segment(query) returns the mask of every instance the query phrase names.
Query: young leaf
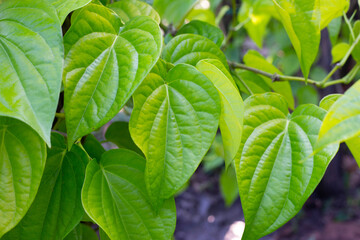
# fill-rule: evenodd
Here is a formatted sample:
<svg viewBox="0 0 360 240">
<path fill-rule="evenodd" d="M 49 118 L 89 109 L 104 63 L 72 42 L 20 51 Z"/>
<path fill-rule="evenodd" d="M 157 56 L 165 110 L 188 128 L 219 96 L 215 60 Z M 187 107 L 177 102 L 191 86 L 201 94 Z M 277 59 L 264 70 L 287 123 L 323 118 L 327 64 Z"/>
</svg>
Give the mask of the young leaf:
<svg viewBox="0 0 360 240">
<path fill-rule="evenodd" d="M 279 70 L 270 63 L 259 53 L 254 50 L 249 50 L 246 54 L 243 59 L 244 63 L 248 66 L 274 74 L 282 74 L 280 70 Z M 289 108 L 294 109 L 294 99 L 291 88 L 289 82 L 274 82 L 269 78 L 262 76 L 261 76 L 270 88 L 274 91 L 284 96 L 289 104 Z"/>
<path fill-rule="evenodd" d="M 63 23 L 69 13 L 84 6 L 90 2 L 92 1 L 90 0 L 48 0 L 56 9 L 57 13 L 61 23 Z"/>
<path fill-rule="evenodd" d="M 203 36 L 211 40 L 220 47 L 222 44 L 224 40 L 224 35 L 221 29 L 210 24 L 202 21 L 197 20 L 193 20 L 178 30 L 177 35 L 186 34 L 195 34 Z"/>
<path fill-rule="evenodd" d="M 186 15 L 193 7 L 197 1 L 198 0 L 154 0 L 153 5 L 156 11 L 160 14 L 161 18 L 165 20 L 169 23 L 173 23 L 176 26 L 180 25 L 184 19 Z"/>
<path fill-rule="evenodd" d="M 354 137 L 347 140 L 345 142 L 349 149 L 353 155 L 359 166 L 360 166 L 360 147 L 359 149 L 360 143 L 360 135 L 355 137 Z M 325 97 L 324 97 L 320 103 L 320 107 L 321 107 L 327 111 L 329 111 L 332 106 L 333 106 L 335 102 L 343 96 L 342 94 L 332 94 Z"/>
<path fill-rule="evenodd" d="M 234 168 L 232 164 L 227 170 L 223 169 L 221 173 L 219 182 L 220 184 L 220 190 L 224 200 L 227 207 L 230 207 L 235 201 L 239 196 L 239 190 L 238 190 L 236 174 L 236 173 Z"/>
<path fill-rule="evenodd" d="M 4 117 L 0 117 L 0 197 L 1 201 L 0 206 L 0 238 L 11 229 L 16 226 L 26 213 L 34 199 L 39 187 L 45 164 L 46 156 L 46 145 L 36 132 L 32 130 L 29 126 L 15 119 Z"/>
<path fill-rule="evenodd" d="M 347 11 L 349 7 L 349 0 L 320 0 L 320 7 L 321 19 L 320 28 L 323 29 L 329 25 L 332 20 L 338 17 L 342 16 L 343 12 L 347 12 Z"/>
<path fill-rule="evenodd" d="M 244 105 L 238 90 L 234 85 L 231 76 L 224 71 L 228 71 L 223 67 L 223 69 L 216 67 L 223 64 L 217 60 L 202 60 L 196 65 L 197 69 L 207 77 L 215 86 L 220 96 L 221 104 L 220 129 L 224 146 L 225 157 L 225 161 L 227 168 L 232 163 L 240 146 L 243 125 Z"/>
<path fill-rule="evenodd" d="M 297 54 L 304 77 L 307 79 L 312 65 L 317 55 L 320 42 L 320 23 L 321 19 L 320 10 L 320 0 L 299 0 L 295 1 L 291 0 L 273 0 L 280 16 L 281 20 Z"/>
<path fill-rule="evenodd" d="M 340 98 L 330 107 L 321 127 L 317 144 L 317 149 L 320 149 L 330 144 L 335 143 L 339 143 L 360 135 L 360 81 L 358 81 Z"/>
<path fill-rule="evenodd" d="M 0 115 L 12 117 L 20 120 L 30 125 L 45 140 L 47 144 L 50 144 L 50 133 L 58 101 L 61 84 L 63 50 L 61 26 L 54 8 L 49 4 L 47 0 L 7 0 L 0 4 L 0 33 L 1 37 L 0 46 L 0 63 L 2 70 L 0 78 Z"/>
<path fill-rule="evenodd" d="M 130 132 L 133 139 L 145 155 L 147 160 L 145 175 L 145 179 L 148 191 L 155 208 L 161 205 L 162 200 L 173 196 L 188 180 L 194 172 L 210 147 L 218 128 L 220 111 L 220 100 L 216 89 L 211 82 L 193 66 L 185 64 L 179 64 L 166 73 L 166 63 L 160 60 L 155 68 L 146 78 L 143 83 L 134 94 L 134 107 L 130 121 Z"/>
<path fill-rule="evenodd" d="M 351 46 L 347 43 L 338 43 L 333 47 L 331 52 L 332 56 L 332 64 L 333 64 L 342 60 L 346 54 L 350 47 Z"/>
<path fill-rule="evenodd" d="M 139 16 L 128 21 L 125 26 L 121 27 L 121 20 L 105 7 L 91 3 L 79 13 L 64 39 L 67 48 L 71 47 L 65 60 L 64 75 L 66 124 L 68 131 L 68 141 L 70 146 L 77 139 L 91 132 L 109 121 L 123 106 L 151 69 L 156 62 L 160 54 L 162 42 L 160 29 L 157 23 L 148 17 Z"/>
<path fill-rule="evenodd" d="M 100 162 L 92 160 L 87 167 L 85 181 L 82 192 L 82 201 L 86 212 L 106 233 L 112 239 L 134 240 L 141 239 L 168 240 L 167 229 L 164 225 L 161 216 L 155 214 L 149 202 L 144 179 L 145 159 L 133 152 L 123 149 L 115 149 L 104 153 Z M 165 211 L 164 215 L 174 217 L 176 213 L 174 208 L 160 209 L 160 212 Z M 171 228 L 171 235 L 174 232 L 175 224 Z M 171 199 L 166 201 L 175 202 Z"/>
<path fill-rule="evenodd" d="M 150 17 L 159 24 L 160 22 L 160 17 L 158 13 L 148 4 L 144 2 L 136 0 L 121 0 L 120 2 L 116 2 L 109 5 L 107 6 L 111 9 L 115 11 L 118 15 L 125 23 L 129 21 L 131 19 L 137 16 L 148 16 Z"/>
<path fill-rule="evenodd" d="M 55 240 L 62 240 L 78 223 L 81 219 L 84 213 L 81 202 L 81 190 L 85 175 L 85 166 L 89 160 L 85 152 L 79 147 L 74 145 L 70 152 L 67 152 L 64 136 L 53 132 L 52 137 L 52 148 L 48 150 L 48 155 L 44 172 L 42 177 L 40 186 L 34 201 L 26 214 L 16 227 L 6 234 L 3 239 L 6 240 L 24 240 L 28 239 Z"/>
<path fill-rule="evenodd" d="M 134 151 L 140 155 L 144 155 L 141 151 L 136 145 L 132 139 L 129 130 L 129 123 L 127 122 L 113 122 L 109 127 L 106 132 L 105 136 L 106 140 L 107 140 L 116 144 L 119 148 L 123 148 Z"/>
<path fill-rule="evenodd" d="M 195 20 L 199 20 L 203 22 L 205 22 L 213 26 L 216 26 L 216 22 L 215 24 L 216 18 L 214 12 L 209 9 L 192 9 L 187 15 L 185 20 L 190 22 Z"/>
<path fill-rule="evenodd" d="M 297 213 L 318 184 L 323 176 L 328 165 L 338 149 L 338 145 L 331 145 L 313 156 L 313 152 L 319 130 L 326 111 L 314 105 L 303 105 L 299 107 L 290 115 L 286 101 L 281 95 L 274 93 L 266 93 L 259 95 L 253 95 L 245 101 L 244 127 L 241 148 L 239 152 L 240 159 L 236 164 L 239 189 L 244 211 L 246 225 L 243 239 L 256 240 L 274 231 L 291 219 Z"/>
<path fill-rule="evenodd" d="M 164 60 L 173 64 L 186 63 L 195 66 L 200 60 L 207 59 L 215 59 L 219 60 L 223 63 L 226 68 L 228 68 L 227 60 L 225 56 L 218 46 L 213 42 L 205 37 L 199 35 L 191 34 L 182 34 L 172 39 L 165 47 L 162 55 Z"/>
</svg>

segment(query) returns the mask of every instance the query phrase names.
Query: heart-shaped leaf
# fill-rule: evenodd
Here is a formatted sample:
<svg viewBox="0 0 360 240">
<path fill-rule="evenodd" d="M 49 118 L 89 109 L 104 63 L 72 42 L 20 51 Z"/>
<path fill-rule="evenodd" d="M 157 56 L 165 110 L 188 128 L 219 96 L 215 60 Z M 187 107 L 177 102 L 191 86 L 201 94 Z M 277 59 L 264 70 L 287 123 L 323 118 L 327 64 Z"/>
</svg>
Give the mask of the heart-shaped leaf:
<svg viewBox="0 0 360 240">
<path fill-rule="evenodd" d="M 119 16 L 125 23 L 129 21 L 131 19 L 137 16 L 149 16 L 159 24 L 160 22 L 160 17 L 158 13 L 148 4 L 142 1 L 134 0 L 123 0 L 111 4 L 107 6 L 115 11 Z"/>
<path fill-rule="evenodd" d="M 218 128 L 220 111 L 220 100 L 216 89 L 211 82 L 193 66 L 185 64 L 178 64 L 168 72 L 166 62 L 160 61 L 146 78 L 143 83 L 134 94 L 134 107 L 130 121 L 130 132 L 133 139 L 145 155 L 147 160 L 145 175 L 145 179 L 148 191 L 153 203 L 156 208 L 161 205 L 162 200 L 173 196 L 188 180 L 194 172 L 210 147 Z"/>
<path fill-rule="evenodd" d="M 222 44 L 224 40 L 224 35 L 220 28 L 214 26 L 208 23 L 198 20 L 193 20 L 187 24 L 182 27 L 177 33 L 177 35 L 186 34 L 195 34 L 203 36 L 211 40 L 220 47 Z"/>
<path fill-rule="evenodd" d="M 254 50 L 249 50 L 245 55 L 243 60 L 246 65 L 255 68 L 268 72 L 272 74 L 281 74 L 283 73 L 265 59 L 261 54 Z M 284 96 L 289 105 L 289 108 L 294 109 L 294 105 L 295 105 L 291 87 L 289 83 L 290 82 L 274 82 L 269 78 L 262 76 L 261 76 L 269 87 L 275 92 L 276 92 Z M 255 85 L 258 84 L 262 85 L 260 83 L 260 82 L 256 82 Z M 256 81 L 256 77 L 252 80 Z"/>
<path fill-rule="evenodd" d="M 101 5 L 90 4 L 79 13 L 65 37 L 65 41 L 67 48 L 71 47 L 65 60 L 64 76 L 65 92 L 65 104 L 66 124 L 68 132 L 68 141 L 70 146 L 77 139 L 93 131 L 113 118 L 124 105 L 151 69 L 155 64 L 160 54 L 162 42 L 160 29 L 157 23 L 148 17 L 139 16 L 128 21 L 125 26 L 120 28 L 121 20 L 112 11 Z"/>
<path fill-rule="evenodd" d="M 17 224 L 24 216 L 34 199 L 39 187 L 45 164 L 46 158 L 46 144 L 38 135 L 38 134 L 25 124 L 15 119 L 4 117 L 0 117 L 0 197 L 1 201 L 0 210 L 0 238 Z"/>
<path fill-rule="evenodd" d="M 207 77 L 215 86 L 220 96 L 221 104 L 220 129 L 224 146 L 225 157 L 225 161 L 227 168 L 232 163 L 240 147 L 244 113 L 244 106 L 243 101 L 238 90 L 234 85 L 231 76 L 218 60 L 202 60 L 196 65 L 197 69 Z"/>
<path fill-rule="evenodd" d="M 312 65 L 317 55 L 320 42 L 320 23 L 321 19 L 320 6 L 320 0 L 299 0 L 295 1 L 291 0 L 273 0 L 280 16 L 280 18 L 290 39 L 298 57 L 304 77 L 307 79 Z"/>
<path fill-rule="evenodd" d="M 69 13 L 75 10 L 84 6 L 90 2 L 92 1 L 90 0 L 48 0 L 56 9 L 57 13 L 61 23 L 63 23 Z"/>
<path fill-rule="evenodd" d="M 4 236 L 3 240 L 25 240 L 29 239 L 54 240 L 62 240 L 78 223 L 81 219 L 84 213 L 81 202 L 81 190 L 85 175 L 85 166 L 89 160 L 85 152 L 79 147 L 74 145 L 71 151 L 67 152 L 64 136 L 53 132 L 52 137 L 52 148 L 48 150 L 46 163 L 40 186 L 34 201 L 26 214 L 16 227 L 9 232 Z"/>
<path fill-rule="evenodd" d="M 195 66 L 200 60 L 207 59 L 215 59 L 220 60 L 228 69 L 227 61 L 225 56 L 218 46 L 213 42 L 205 37 L 199 35 L 191 34 L 182 34 L 172 39 L 165 47 L 163 53 L 163 59 L 166 61 L 174 64 L 185 63 Z"/>
<path fill-rule="evenodd" d="M 244 127 L 241 148 L 239 152 L 240 161 L 236 163 L 239 188 L 246 224 L 243 239 L 256 240 L 274 231 L 291 219 L 300 209 L 319 183 L 325 172 L 328 165 L 338 149 L 338 144 L 332 145 L 313 155 L 314 148 L 320 127 L 326 111 L 314 105 L 301 105 L 290 115 L 288 111 L 288 105 L 284 97 L 275 93 L 266 93 L 259 95 L 254 95 L 245 100 L 245 106 Z"/>
<path fill-rule="evenodd" d="M 123 149 L 115 149 L 104 153 L 100 162 L 92 160 L 87 167 L 85 181 L 82 192 L 82 200 L 84 208 L 87 213 L 106 233 L 111 239 L 134 240 L 154 239 L 155 240 L 168 240 L 168 228 L 164 226 L 162 218 L 154 212 L 149 201 L 144 180 L 145 159 L 133 152 Z M 170 199 L 171 204 L 172 208 L 166 207 L 160 211 L 167 211 L 163 215 L 172 217 L 166 219 L 174 219 L 176 214 L 174 206 L 174 199 Z M 175 223 L 170 221 L 172 225 L 171 236 L 175 228 Z"/>
<path fill-rule="evenodd" d="M 61 26 L 54 8 L 49 4 L 47 0 L 8 0 L 0 4 L 0 65 L 2 70 L 0 78 L 0 115 L 12 117 L 21 120 L 29 125 L 50 145 L 50 133 L 58 101 L 61 84 L 63 50 Z"/>
</svg>

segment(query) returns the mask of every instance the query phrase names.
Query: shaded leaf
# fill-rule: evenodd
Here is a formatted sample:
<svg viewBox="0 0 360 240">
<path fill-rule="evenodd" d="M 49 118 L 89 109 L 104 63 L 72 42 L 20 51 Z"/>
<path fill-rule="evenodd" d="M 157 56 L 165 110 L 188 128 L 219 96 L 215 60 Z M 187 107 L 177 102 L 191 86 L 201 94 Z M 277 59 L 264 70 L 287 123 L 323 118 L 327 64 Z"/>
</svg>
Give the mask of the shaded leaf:
<svg viewBox="0 0 360 240">
<path fill-rule="evenodd" d="M 157 12 L 158 12 L 162 19 L 166 20 L 168 23 L 172 23 L 176 26 L 180 25 L 189 11 L 191 10 L 197 1 L 198 0 L 154 0 L 153 5 L 153 6 Z"/>
<path fill-rule="evenodd" d="M 84 6 L 90 2 L 92 1 L 90 0 L 48 0 L 56 9 L 57 13 L 61 23 L 63 23 L 69 13 Z"/>
<path fill-rule="evenodd" d="M 229 207 L 232 205 L 239 196 L 239 192 L 237 182 L 236 173 L 234 168 L 232 164 L 227 170 L 223 169 L 220 175 L 220 181 L 219 179 L 220 186 L 220 190 L 226 206 Z"/>
</svg>

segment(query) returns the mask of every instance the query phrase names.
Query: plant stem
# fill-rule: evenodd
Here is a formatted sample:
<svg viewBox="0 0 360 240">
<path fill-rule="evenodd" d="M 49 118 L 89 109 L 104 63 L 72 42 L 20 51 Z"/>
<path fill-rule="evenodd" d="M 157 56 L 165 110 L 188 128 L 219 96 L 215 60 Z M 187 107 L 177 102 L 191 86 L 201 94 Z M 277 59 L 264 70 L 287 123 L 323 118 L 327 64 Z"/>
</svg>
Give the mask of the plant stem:
<svg viewBox="0 0 360 240">
<path fill-rule="evenodd" d="M 348 18 L 345 12 L 343 12 L 343 16 L 346 24 L 347 24 L 348 28 L 349 28 L 350 34 L 353 40 L 355 40 L 355 35 L 349 19 Z"/>
<path fill-rule="evenodd" d="M 55 116 L 58 118 L 65 119 L 65 114 L 63 113 L 55 113 Z"/>
</svg>

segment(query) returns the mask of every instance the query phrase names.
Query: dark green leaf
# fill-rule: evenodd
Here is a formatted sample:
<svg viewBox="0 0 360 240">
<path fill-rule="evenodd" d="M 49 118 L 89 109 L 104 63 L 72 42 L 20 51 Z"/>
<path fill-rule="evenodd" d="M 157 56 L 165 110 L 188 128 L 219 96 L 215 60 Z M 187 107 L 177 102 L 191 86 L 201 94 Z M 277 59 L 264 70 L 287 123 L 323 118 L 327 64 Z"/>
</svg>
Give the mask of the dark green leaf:
<svg viewBox="0 0 360 240">
<path fill-rule="evenodd" d="M 90 134 L 86 136 L 84 140 L 83 146 L 89 156 L 98 160 L 101 159 L 101 156 L 105 151 L 104 147 L 101 144 L 96 138 L 94 135 Z"/>
<path fill-rule="evenodd" d="M 98 237 L 95 231 L 89 226 L 85 224 L 82 224 L 80 223 L 68 234 L 64 240 L 98 240 Z"/>
</svg>

